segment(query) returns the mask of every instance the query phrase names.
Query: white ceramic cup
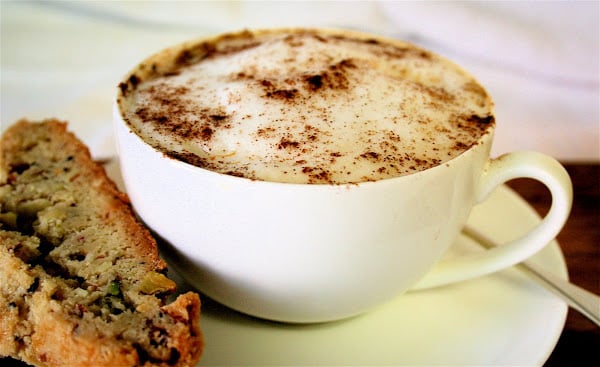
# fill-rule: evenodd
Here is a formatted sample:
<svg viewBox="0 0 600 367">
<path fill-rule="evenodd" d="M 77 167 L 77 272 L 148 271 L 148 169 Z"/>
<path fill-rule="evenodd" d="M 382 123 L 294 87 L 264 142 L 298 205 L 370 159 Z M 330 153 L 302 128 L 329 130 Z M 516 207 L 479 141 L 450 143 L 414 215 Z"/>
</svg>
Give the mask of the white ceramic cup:
<svg viewBox="0 0 600 367">
<path fill-rule="evenodd" d="M 531 256 L 553 239 L 561 229 L 569 214 L 572 200 L 571 182 L 564 168 L 553 158 L 534 152 L 515 152 L 491 160 L 489 155 L 494 133 L 484 134 L 477 144 L 448 162 L 413 174 L 371 182 L 345 185 L 277 183 L 243 178 L 217 173 L 170 158 L 152 147 L 132 131 L 123 118 L 119 105 L 115 102 L 114 115 L 122 175 L 134 208 L 146 224 L 167 243 L 166 257 L 186 281 L 218 302 L 245 313 L 267 319 L 289 322 L 321 322 L 345 318 L 362 313 L 397 296 L 409 289 L 432 287 L 473 278 L 509 267 Z M 439 262 L 465 224 L 472 207 L 483 200 L 498 185 L 517 177 L 529 177 L 540 181 L 547 186 L 552 196 L 552 207 L 541 223 L 522 238 L 476 255 Z"/>
</svg>

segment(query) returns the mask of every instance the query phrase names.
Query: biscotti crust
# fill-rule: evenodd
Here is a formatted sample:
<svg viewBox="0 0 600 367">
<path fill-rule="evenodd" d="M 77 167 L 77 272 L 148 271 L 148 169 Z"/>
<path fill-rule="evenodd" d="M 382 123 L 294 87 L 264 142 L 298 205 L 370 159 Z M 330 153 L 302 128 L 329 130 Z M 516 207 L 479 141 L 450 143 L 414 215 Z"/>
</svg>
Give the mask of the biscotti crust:
<svg viewBox="0 0 600 367">
<path fill-rule="evenodd" d="M 136 219 L 128 199 L 107 176 L 102 166 L 93 161 L 88 150 L 67 128 L 66 123 L 52 119 L 36 123 L 23 120 L 14 124 L 3 134 L 0 145 L 0 356 L 10 356 L 37 366 L 195 366 L 204 348 L 199 326 L 200 300 L 196 293 L 186 293 L 167 304 L 167 297 L 175 292 L 175 283 L 166 277 L 166 264 L 159 256 L 157 245 L 148 231 Z"/>
</svg>

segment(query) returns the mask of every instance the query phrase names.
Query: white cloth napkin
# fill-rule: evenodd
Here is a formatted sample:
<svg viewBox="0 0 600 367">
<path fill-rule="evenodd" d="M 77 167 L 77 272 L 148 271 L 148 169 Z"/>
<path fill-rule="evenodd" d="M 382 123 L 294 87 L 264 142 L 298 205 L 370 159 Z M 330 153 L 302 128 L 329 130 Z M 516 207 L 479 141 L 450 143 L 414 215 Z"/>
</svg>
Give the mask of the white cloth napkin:
<svg viewBox="0 0 600 367">
<path fill-rule="evenodd" d="M 99 156 L 113 155 L 111 116 L 114 91 L 119 79 L 135 64 L 151 53 L 174 43 L 208 34 L 245 28 L 291 26 L 319 26 L 352 28 L 404 39 L 421 45 L 453 60 L 475 75 L 492 95 L 496 103 L 498 126 L 493 154 L 516 150 L 537 150 L 564 160 L 600 160 L 599 61 L 599 2 L 505 2 L 471 1 L 467 2 L 357 1 L 296 2 L 246 1 L 226 2 L 152 1 L 30 2 L 0 1 L 2 43 L 0 81 L 1 86 L 0 107 L 2 129 L 22 116 L 34 118 L 54 116 L 70 120 L 74 128 Z"/>
</svg>

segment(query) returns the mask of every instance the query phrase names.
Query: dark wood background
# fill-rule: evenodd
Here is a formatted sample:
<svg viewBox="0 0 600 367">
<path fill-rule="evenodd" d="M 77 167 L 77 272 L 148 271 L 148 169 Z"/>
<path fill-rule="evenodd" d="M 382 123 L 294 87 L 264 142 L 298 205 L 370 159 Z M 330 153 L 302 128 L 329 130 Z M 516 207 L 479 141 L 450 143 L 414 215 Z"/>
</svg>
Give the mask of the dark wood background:
<svg viewBox="0 0 600 367">
<path fill-rule="evenodd" d="M 570 175 L 573 182 L 574 192 L 574 199 L 573 208 L 569 219 L 557 239 L 565 256 L 571 282 L 580 286 L 596 294 L 600 294 L 600 164 L 570 163 L 563 163 Z M 556 347 L 544 366 L 549 367 L 588 366 L 600 362 L 600 328 L 576 311 L 569 309 L 566 324 Z M 541 215 L 545 215 L 550 205 L 550 195 L 543 185 L 535 181 L 523 179 L 519 179 L 508 183 L 511 187 L 527 200 Z"/>
</svg>

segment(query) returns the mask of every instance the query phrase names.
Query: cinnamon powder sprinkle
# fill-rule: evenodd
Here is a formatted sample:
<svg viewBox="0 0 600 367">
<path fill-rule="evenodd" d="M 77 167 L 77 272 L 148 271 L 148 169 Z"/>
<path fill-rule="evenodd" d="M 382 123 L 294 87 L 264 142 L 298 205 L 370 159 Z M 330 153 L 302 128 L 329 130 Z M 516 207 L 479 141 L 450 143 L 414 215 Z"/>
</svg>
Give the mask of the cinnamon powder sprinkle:
<svg viewBox="0 0 600 367">
<path fill-rule="evenodd" d="M 270 180 L 319 184 L 347 184 L 400 176 L 444 163 L 473 146 L 494 127 L 493 103 L 483 88 L 470 76 L 438 56 L 407 43 L 374 38 L 354 37 L 344 33 L 321 33 L 309 30 L 284 32 L 243 32 L 225 35 L 157 55 L 145 62 L 119 85 L 119 106 L 126 111 L 125 118 L 138 134 L 167 155 L 194 165 L 230 175 L 260 180 L 267 171 Z"/>
</svg>

